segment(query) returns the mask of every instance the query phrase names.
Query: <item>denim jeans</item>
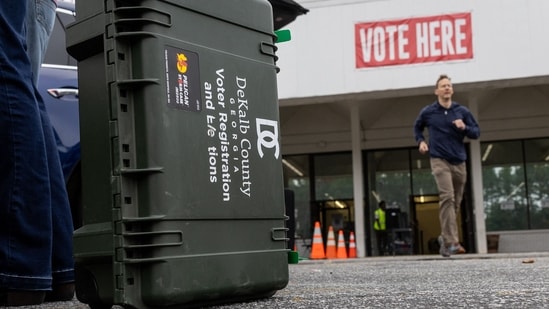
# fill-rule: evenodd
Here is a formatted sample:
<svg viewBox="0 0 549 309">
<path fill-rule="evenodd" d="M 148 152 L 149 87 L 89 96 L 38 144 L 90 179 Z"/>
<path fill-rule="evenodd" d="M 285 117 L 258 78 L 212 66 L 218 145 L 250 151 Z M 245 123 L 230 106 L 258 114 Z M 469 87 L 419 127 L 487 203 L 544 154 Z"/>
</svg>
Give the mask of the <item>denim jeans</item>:
<svg viewBox="0 0 549 309">
<path fill-rule="evenodd" d="M 54 26 L 56 5 L 54 1 L 50 0 L 27 0 L 27 18 L 26 22 L 27 32 L 27 52 L 30 59 L 33 75 L 34 83 L 37 85 L 40 67 L 42 63 L 49 39 Z"/>
<path fill-rule="evenodd" d="M 41 98 L 33 81 L 30 59 L 25 51 L 27 1 L 0 1 L 0 176 L 0 246 L 0 289 L 31 290 L 50 290 L 53 284 L 65 283 L 74 281 L 72 250 L 72 226 L 70 209 L 52 129 Z"/>
<path fill-rule="evenodd" d="M 441 233 L 446 245 L 459 243 L 459 236 L 457 220 L 464 191 L 467 175 L 465 163 L 455 165 L 451 164 L 445 160 L 437 158 L 431 158 L 430 161 L 432 173 L 435 179 L 439 193 L 439 202 L 440 206 L 439 213 L 439 217 L 441 229 Z"/>
</svg>

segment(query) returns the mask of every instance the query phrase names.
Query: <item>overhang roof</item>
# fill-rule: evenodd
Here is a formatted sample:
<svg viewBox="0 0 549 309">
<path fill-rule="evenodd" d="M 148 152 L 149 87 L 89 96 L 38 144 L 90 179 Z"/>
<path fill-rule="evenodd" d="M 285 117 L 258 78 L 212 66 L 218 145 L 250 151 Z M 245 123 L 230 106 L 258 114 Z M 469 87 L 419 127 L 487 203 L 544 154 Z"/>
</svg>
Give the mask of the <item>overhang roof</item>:
<svg viewBox="0 0 549 309">
<path fill-rule="evenodd" d="M 303 7 L 296 2 L 292 0 L 269 0 L 273 8 L 273 13 L 274 29 L 277 30 L 287 25 L 292 22 L 300 15 L 306 14 L 309 10 Z"/>
</svg>

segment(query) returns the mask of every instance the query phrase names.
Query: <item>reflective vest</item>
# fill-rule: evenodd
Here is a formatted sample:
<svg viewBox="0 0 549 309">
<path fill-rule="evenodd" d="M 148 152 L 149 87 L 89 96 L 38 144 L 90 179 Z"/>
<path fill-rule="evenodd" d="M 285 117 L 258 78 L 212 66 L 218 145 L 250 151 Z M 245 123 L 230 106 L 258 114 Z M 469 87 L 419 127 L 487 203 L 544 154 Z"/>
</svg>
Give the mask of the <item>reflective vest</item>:
<svg viewBox="0 0 549 309">
<path fill-rule="evenodd" d="M 383 209 L 379 208 L 374 212 L 375 217 L 374 226 L 374 230 L 386 230 L 386 217 L 385 212 Z"/>
</svg>

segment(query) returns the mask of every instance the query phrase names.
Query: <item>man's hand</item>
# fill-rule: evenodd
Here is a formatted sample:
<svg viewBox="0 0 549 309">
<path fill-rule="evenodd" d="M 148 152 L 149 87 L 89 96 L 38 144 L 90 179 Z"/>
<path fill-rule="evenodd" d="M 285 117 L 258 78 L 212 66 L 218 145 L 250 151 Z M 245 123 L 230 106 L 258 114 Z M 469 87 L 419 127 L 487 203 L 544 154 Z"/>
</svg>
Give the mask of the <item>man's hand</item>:
<svg viewBox="0 0 549 309">
<path fill-rule="evenodd" d="M 456 127 L 457 128 L 461 130 L 465 130 L 466 126 L 464 122 L 463 123 L 462 119 L 457 119 L 453 121 L 453 123 Z"/>
<path fill-rule="evenodd" d="M 421 141 L 419 145 L 419 152 L 422 154 L 424 154 L 428 152 L 429 150 L 429 148 L 426 142 L 425 141 Z"/>
</svg>

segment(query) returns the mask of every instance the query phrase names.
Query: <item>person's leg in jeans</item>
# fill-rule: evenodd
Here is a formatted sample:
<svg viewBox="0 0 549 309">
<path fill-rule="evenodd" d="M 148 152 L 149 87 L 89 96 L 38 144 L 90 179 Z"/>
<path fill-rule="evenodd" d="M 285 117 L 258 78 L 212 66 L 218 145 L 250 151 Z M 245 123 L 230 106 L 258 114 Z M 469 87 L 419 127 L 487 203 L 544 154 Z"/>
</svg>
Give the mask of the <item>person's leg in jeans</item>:
<svg viewBox="0 0 549 309">
<path fill-rule="evenodd" d="M 451 169 L 451 165 L 443 159 L 433 158 L 430 160 L 431 164 L 431 169 L 437 185 L 439 193 L 439 203 L 440 207 L 439 212 L 439 217 L 441 228 L 441 234 L 445 244 L 448 246 L 454 244 L 459 243 L 459 238 L 456 219 L 455 195 Z"/>
<path fill-rule="evenodd" d="M 27 52 L 30 59 L 33 75 L 34 84 L 37 84 L 40 69 L 54 24 L 55 20 L 56 3 L 52 0 L 27 0 L 27 17 L 26 21 L 27 33 Z"/>
<path fill-rule="evenodd" d="M 43 100 L 40 99 L 38 104 L 40 111 L 46 145 L 46 150 L 50 177 L 53 237 L 52 250 L 52 292 L 46 295 L 46 300 L 68 300 L 73 298 L 74 290 L 73 280 L 74 282 L 72 251 L 72 236 L 73 226 L 69 203 L 55 140 L 51 125 Z M 51 0 L 28 0 L 27 21 L 27 52 L 29 56 L 33 73 L 35 86 L 37 84 L 39 72 L 54 24 L 56 4 Z M 40 94 L 36 93 L 37 98 L 40 98 Z"/>
<path fill-rule="evenodd" d="M 6 291 L 8 304 L 22 305 L 40 303 L 44 297 L 44 291 L 51 289 L 52 217 L 48 166 L 45 142 L 40 113 L 35 95 L 30 64 L 25 48 L 25 21 L 27 1 L 0 1 L 0 159 L 0 243 L 0 289 Z"/>
<path fill-rule="evenodd" d="M 74 295 L 74 275 L 73 244 L 72 240 L 73 232 L 73 225 L 71 211 L 56 143 L 51 125 L 43 100 L 39 99 L 39 106 L 46 146 L 46 152 L 49 175 L 49 182 L 51 190 L 52 238 L 52 292 L 46 294 L 46 301 L 64 301 L 72 299 Z"/>
</svg>

